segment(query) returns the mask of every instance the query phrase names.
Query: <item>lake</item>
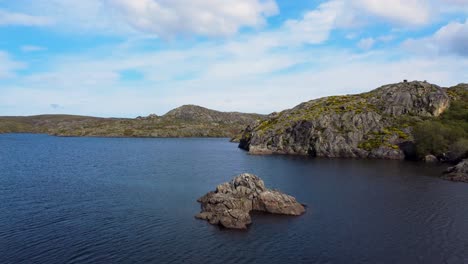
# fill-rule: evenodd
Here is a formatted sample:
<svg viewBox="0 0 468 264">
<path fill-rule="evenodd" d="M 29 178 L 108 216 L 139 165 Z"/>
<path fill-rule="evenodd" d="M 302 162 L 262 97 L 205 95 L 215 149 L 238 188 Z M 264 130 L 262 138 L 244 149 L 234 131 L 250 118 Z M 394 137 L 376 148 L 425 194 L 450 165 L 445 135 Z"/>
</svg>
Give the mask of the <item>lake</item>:
<svg viewBox="0 0 468 264">
<path fill-rule="evenodd" d="M 285 156 L 251 156 L 226 139 L 136 139 L 114 138 L 65 138 L 24 134 L 7 134 L 0 137 L 0 263 L 252 263 L 468 263 L 468 184 L 448 182 L 437 178 L 444 167 L 410 162 L 367 160 L 330 160 Z M 308 206 L 305 216 L 291 217 L 257 214 L 253 215 L 253 223 L 247 231 L 225 230 L 194 218 L 201 208 L 196 199 L 241 172 L 254 173 L 261 177 L 269 188 L 277 188 L 293 196 Z"/>
</svg>

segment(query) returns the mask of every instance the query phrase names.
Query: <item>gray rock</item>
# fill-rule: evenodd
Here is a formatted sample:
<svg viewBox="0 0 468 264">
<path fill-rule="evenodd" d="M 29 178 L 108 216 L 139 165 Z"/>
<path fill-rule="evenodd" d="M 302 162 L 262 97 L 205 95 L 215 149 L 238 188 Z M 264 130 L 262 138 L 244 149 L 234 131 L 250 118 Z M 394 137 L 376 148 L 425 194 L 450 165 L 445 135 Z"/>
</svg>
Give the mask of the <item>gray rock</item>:
<svg viewBox="0 0 468 264">
<path fill-rule="evenodd" d="M 390 159 L 404 159 L 408 150 L 407 146 L 413 141 L 411 125 L 422 120 L 422 118 L 438 116 L 448 108 L 450 103 L 450 98 L 444 89 L 436 85 L 418 81 L 386 85 L 370 92 L 356 95 L 335 96 L 318 99 L 303 103 L 291 109 L 271 115 L 265 120 L 260 121 L 246 129 L 241 137 L 239 147 L 248 151 L 252 154 L 281 154 L 304 155 L 332 158 L 367 158 Z"/>
<path fill-rule="evenodd" d="M 251 210 L 278 214 L 298 216 L 306 212 L 303 205 L 297 202 L 295 198 L 278 191 L 270 190 L 266 188 L 264 183 L 259 177 L 252 174 L 244 173 L 234 178 L 232 181 L 218 185 L 215 192 L 210 192 L 197 200 L 201 203 L 202 211 L 194 217 L 205 220 L 214 225 L 220 225 L 227 228 L 238 229 L 246 229 L 251 222 L 251 218 L 249 214 Z"/>
<path fill-rule="evenodd" d="M 436 157 L 433 155 L 427 155 L 424 157 L 424 161 L 427 163 L 437 163 L 438 161 L 437 157 Z"/>
<path fill-rule="evenodd" d="M 460 182 L 464 182 L 468 183 L 468 159 L 465 159 L 459 163 L 455 166 L 451 167 L 446 170 L 445 175 L 441 178 L 448 180 Z"/>
</svg>

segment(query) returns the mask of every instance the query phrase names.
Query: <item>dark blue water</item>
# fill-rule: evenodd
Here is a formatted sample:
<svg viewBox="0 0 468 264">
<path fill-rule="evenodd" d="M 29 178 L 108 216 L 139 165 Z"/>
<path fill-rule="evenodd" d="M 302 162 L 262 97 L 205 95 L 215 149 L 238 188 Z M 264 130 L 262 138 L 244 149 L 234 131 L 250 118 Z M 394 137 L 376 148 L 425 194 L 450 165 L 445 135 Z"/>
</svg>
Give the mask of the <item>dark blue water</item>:
<svg viewBox="0 0 468 264">
<path fill-rule="evenodd" d="M 435 178 L 442 168 L 406 162 L 342 160 L 325 160 L 278 156 L 250 156 L 225 139 L 132 139 L 60 138 L 41 135 L 0 135 L 0 263 L 277 263 L 468 263 L 468 184 L 452 183 Z M 242 172 L 252 172 L 263 178 L 268 186 L 285 191 L 308 205 L 308 212 L 302 217 L 290 217 L 254 215 L 254 223 L 247 232 L 223 230 L 192 217 L 200 210 L 196 199 L 219 184 Z"/>
</svg>

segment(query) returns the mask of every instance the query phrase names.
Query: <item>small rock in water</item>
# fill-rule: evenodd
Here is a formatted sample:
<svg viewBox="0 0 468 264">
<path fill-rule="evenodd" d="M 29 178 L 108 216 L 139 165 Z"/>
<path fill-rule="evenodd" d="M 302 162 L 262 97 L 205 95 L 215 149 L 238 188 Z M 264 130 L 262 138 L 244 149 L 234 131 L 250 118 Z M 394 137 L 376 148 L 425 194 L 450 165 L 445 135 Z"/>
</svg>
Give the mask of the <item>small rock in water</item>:
<svg viewBox="0 0 468 264">
<path fill-rule="evenodd" d="M 465 159 L 455 166 L 448 168 L 445 174 L 442 178 L 448 180 L 468 183 L 468 159 Z"/>
<path fill-rule="evenodd" d="M 427 155 L 424 157 L 424 161 L 427 163 L 437 163 L 438 161 L 437 157 L 433 155 Z"/>
<path fill-rule="evenodd" d="M 297 202 L 295 198 L 286 194 L 266 188 L 263 181 L 258 176 L 251 174 L 245 173 L 236 177 L 229 182 L 224 183 L 218 186 L 215 191 L 210 192 L 197 200 L 201 203 L 202 211 L 195 218 L 206 220 L 211 224 L 216 225 L 220 225 L 227 228 L 240 229 L 246 229 L 251 222 L 250 211 L 259 211 L 277 214 L 297 216 L 305 213 L 305 209 L 303 205 Z"/>
</svg>

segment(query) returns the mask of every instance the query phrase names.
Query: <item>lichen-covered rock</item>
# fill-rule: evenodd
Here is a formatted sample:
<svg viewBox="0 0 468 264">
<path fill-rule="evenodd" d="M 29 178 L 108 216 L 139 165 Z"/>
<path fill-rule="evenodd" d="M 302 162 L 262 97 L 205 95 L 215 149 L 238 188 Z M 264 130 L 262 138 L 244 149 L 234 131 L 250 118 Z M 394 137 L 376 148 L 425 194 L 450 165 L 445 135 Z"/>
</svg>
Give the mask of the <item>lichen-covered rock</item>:
<svg viewBox="0 0 468 264">
<path fill-rule="evenodd" d="M 275 214 L 294 215 L 299 215 L 304 214 L 305 210 L 303 206 L 297 202 L 295 198 L 286 194 L 276 191 L 267 190 L 259 194 L 259 197 L 254 201 L 253 206 L 253 210 L 267 212 Z"/>
<path fill-rule="evenodd" d="M 369 101 L 378 107 L 385 114 L 396 116 L 408 114 L 420 116 L 439 116 L 449 107 L 450 99 L 446 92 L 441 87 L 425 82 L 413 81 L 415 82 L 404 82 L 396 84 L 391 84 L 383 86 L 371 92 L 372 96 Z"/>
<path fill-rule="evenodd" d="M 244 131 L 239 147 L 247 150 L 252 154 L 290 154 L 334 158 L 348 157 L 353 158 L 404 159 L 409 146 L 412 141 L 412 126 L 423 118 L 440 116 L 449 106 L 450 100 L 446 90 L 436 85 L 414 81 L 383 86 L 373 91 L 364 94 L 341 96 L 335 96 L 318 99 L 303 103 L 291 109 L 269 116 L 266 120 L 258 122 Z"/>
<path fill-rule="evenodd" d="M 251 218 L 249 214 L 252 210 L 285 215 L 300 215 L 304 213 L 305 209 L 303 205 L 297 202 L 295 198 L 277 191 L 270 190 L 266 188 L 264 182 L 256 175 L 246 173 L 235 177 L 232 181 L 218 185 L 215 192 L 210 192 L 197 200 L 201 203 L 201 211 L 195 218 L 206 220 L 211 224 L 220 225 L 227 228 L 238 229 L 245 229 L 251 222 Z"/>
<path fill-rule="evenodd" d="M 459 163 L 455 166 L 448 168 L 446 172 L 443 177 L 443 179 L 449 180 L 453 181 L 464 182 L 468 183 L 468 159 L 465 159 Z"/>
</svg>

